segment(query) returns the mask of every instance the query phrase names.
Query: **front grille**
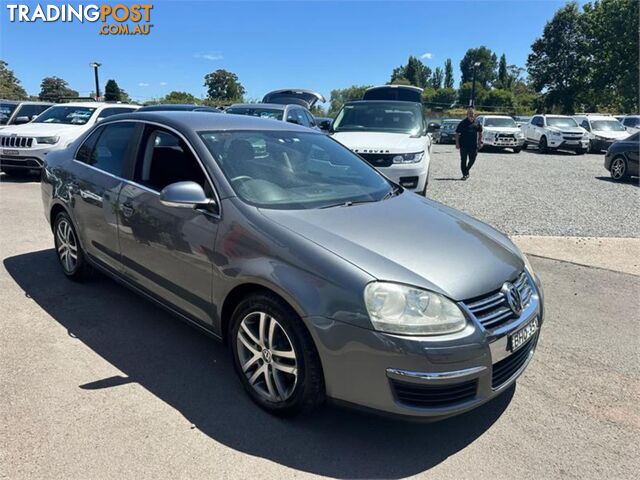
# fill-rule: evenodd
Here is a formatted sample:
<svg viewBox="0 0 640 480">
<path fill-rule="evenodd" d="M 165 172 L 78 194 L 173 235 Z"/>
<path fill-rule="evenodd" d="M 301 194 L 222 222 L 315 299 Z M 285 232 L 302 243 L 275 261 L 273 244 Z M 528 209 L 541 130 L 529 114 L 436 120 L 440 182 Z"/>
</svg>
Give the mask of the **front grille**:
<svg viewBox="0 0 640 480">
<path fill-rule="evenodd" d="M 3 147 L 28 148 L 32 147 L 34 139 L 30 137 L 10 136 L 2 136 L 0 139 L 0 145 Z"/>
<path fill-rule="evenodd" d="M 396 154 L 368 153 L 359 153 L 360 156 L 371 165 L 375 167 L 389 167 L 393 165 L 393 158 Z"/>
<path fill-rule="evenodd" d="M 515 374 L 523 367 L 535 345 L 536 335 L 534 335 L 527 343 L 514 353 L 493 365 L 492 380 L 492 388 L 498 388 L 508 381 Z"/>
<path fill-rule="evenodd" d="M 510 139 L 514 139 L 515 137 L 515 135 L 514 134 L 510 134 L 498 133 L 496 136 L 496 138 Z"/>
<path fill-rule="evenodd" d="M 38 168 L 42 167 L 42 162 L 38 158 L 32 157 L 20 157 L 4 155 L 0 155 L 0 166 L 11 167 Z"/>
<path fill-rule="evenodd" d="M 391 384 L 396 397 L 398 401 L 409 406 L 423 408 L 443 407 L 458 404 L 472 399 L 476 396 L 478 380 L 473 380 L 455 384 L 441 385 L 425 385 L 391 380 Z"/>
<path fill-rule="evenodd" d="M 464 302 L 480 323 L 487 329 L 492 329 L 502 325 L 517 317 L 508 305 L 504 295 L 499 289 L 481 297 L 469 300 Z M 531 300 L 533 289 L 524 270 L 513 283 L 519 290 L 522 301 L 523 309 L 527 306 Z"/>
</svg>

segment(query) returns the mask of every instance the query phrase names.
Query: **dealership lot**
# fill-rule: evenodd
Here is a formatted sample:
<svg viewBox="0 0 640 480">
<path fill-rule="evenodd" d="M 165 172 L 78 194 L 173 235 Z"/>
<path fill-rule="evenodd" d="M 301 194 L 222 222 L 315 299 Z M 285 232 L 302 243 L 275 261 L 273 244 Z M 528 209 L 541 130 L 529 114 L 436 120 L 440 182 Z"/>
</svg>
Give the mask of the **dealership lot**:
<svg viewBox="0 0 640 480">
<path fill-rule="evenodd" d="M 537 257 L 531 260 L 545 286 L 547 315 L 537 354 L 516 388 L 472 413 L 435 424 L 416 424 L 379 418 L 329 407 L 306 419 L 280 420 L 269 416 L 250 403 L 234 375 L 227 350 L 105 277 L 88 284 L 69 283 L 60 272 L 52 247 L 52 238 L 42 212 L 38 183 L 29 179 L 11 180 L 3 178 L 0 187 L 3 265 L 0 269 L 2 316 L 0 348 L 0 438 L 0 473 L 7 478 L 117 478 L 127 477 L 234 478 L 321 475 L 336 478 L 396 478 L 414 475 L 437 478 L 603 478 L 631 478 L 640 466 L 634 447 L 640 440 L 640 418 L 636 404 L 640 393 L 637 353 L 640 330 L 637 320 L 639 276 Z M 455 147 L 448 145 L 434 146 L 429 196 L 469 213 L 513 235 L 621 237 L 637 237 L 640 232 L 637 215 L 638 189 L 633 183 L 613 184 L 602 166 L 602 155 L 540 155 L 532 150 L 520 153 L 481 153 L 468 182 L 460 182 Z"/>
</svg>

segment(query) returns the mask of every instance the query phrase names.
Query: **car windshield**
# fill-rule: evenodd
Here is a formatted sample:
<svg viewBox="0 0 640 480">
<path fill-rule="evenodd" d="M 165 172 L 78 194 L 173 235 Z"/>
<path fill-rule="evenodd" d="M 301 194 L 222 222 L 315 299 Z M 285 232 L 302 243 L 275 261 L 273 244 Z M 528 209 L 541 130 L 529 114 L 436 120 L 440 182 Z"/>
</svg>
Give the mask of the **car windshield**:
<svg viewBox="0 0 640 480">
<path fill-rule="evenodd" d="M 44 112 L 35 119 L 32 123 L 52 123 L 59 124 L 82 125 L 87 123 L 92 115 L 97 108 L 68 106 L 53 106 Z"/>
<path fill-rule="evenodd" d="M 244 202 L 264 208 L 279 209 L 308 209 L 347 206 L 357 203 L 380 201 L 394 194 L 394 186 L 359 157 L 329 137 L 321 134 L 284 131 L 227 131 L 223 132 L 199 132 L 200 136 L 226 176 L 235 192 Z"/>
<path fill-rule="evenodd" d="M 348 104 L 344 106 L 335 119 L 333 126 L 334 131 L 338 132 L 353 131 L 372 131 L 398 133 L 404 133 L 414 135 L 420 134 L 423 130 L 422 108 L 420 104 L 409 102 L 364 102 L 362 103 Z"/>
<path fill-rule="evenodd" d="M 618 121 L 613 119 L 609 119 L 607 120 L 595 120 L 591 121 L 591 126 L 593 131 L 610 131 L 614 132 L 619 131 L 624 131 L 626 130 L 622 124 Z"/>
<path fill-rule="evenodd" d="M 267 108 L 259 107 L 230 107 L 225 112 L 229 114 L 233 114 L 244 115 L 277 120 L 282 120 L 284 111 L 280 109 Z"/>
<path fill-rule="evenodd" d="M 574 128 L 578 126 L 576 122 L 573 118 L 567 117 L 547 117 L 547 122 L 548 126 L 563 128 Z"/>
<path fill-rule="evenodd" d="M 17 106 L 17 104 L 0 103 L 0 125 L 6 125 L 13 112 Z"/>
<path fill-rule="evenodd" d="M 510 117 L 498 117 L 494 118 L 485 118 L 484 127 L 503 127 L 516 128 L 517 126 L 514 120 Z"/>
<path fill-rule="evenodd" d="M 441 129 L 446 130 L 452 130 L 456 129 L 458 124 L 459 124 L 459 121 L 446 121 L 444 122 L 443 123 Z"/>
</svg>

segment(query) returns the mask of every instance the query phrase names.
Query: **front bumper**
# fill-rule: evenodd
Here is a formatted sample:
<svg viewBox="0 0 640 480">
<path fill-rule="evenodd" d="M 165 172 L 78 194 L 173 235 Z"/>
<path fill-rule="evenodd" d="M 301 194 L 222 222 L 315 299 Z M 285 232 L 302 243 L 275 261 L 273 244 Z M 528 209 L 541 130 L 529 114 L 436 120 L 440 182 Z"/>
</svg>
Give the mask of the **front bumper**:
<svg viewBox="0 0 640 480">
<path fill-rule="evenodd" d="M 534 353 L 540 332 L 536 333 L 527 343 L 513 353 L 507 350 L 507 337 L 537 316 L 540 328 L 543 322 L 543 304 L 542 291 L 537 287 L 532 300 L 519 318 L 493 331 L 486 331 L 472 317 L 473 332 L 462 337 L 454 335 L 449 338 L 411 337 L 382 333 L 319 317 L 308 317 L 307 322 L 320 356 L 324 373 L 327 396 L 333 400 L 388 414 L 431 420 L 437 420 L 462 413 L 475 408 L 497 396 L 513 384 L 526 368 Z M 420 403 L 421 398 L 427 398 L 427 403 Z"/>
<path fill-rule="evenodd" d="M 562 138 L 554 137 L 548 137 L 548 147 L 555 149 L 570 150 L 574 151 L 579 150 L 587 150 L 589 146 L 589 139 L 582 139 L 577 141 L 571 140 L 566 140 Z"/>
<path fill-rule="evenodd" d="M 524 137 L 520 138 L 512 138 L 508 137 L 506 138 L 484 138 L 483 142 L 485 146 L 499 147 L 502 148 L 522 148 L 524 141 Z"/>
<path fill-rule="evenodd" d="M 447 133 L 449 132 L 440 132 L 438 139 L 438 142 L 442 144 L 451 143 L 455 143 L 455 132 Z"/>
<path fill-rule="evenodd" d="M 52 145 L 44 148 L 0 148 L 0 166 L 14 168 L 18 168 L 27 170 L 34 169 L 41 169 L 48 153 L 53 150 Z"/>
<path fill-rule="evenodd" d="M 591 139 L 591 145 L 594 151 L 595 150 L 600 151 L 604 151 L 608 150 L 611 145 L 617 140 L 613 139 L 608 139 L 595 138 Z"/>
<path fill-rule="evenodd" d="M 429 162 L 423 159 L 418 164 L 396 164 L 390 167 L 374 167 L 381 173 L 394 182 L 400 185 L 406 189 L 412 191 L 419 193 L 423 192 L 428 182 L 428 174 Z"/>
</svg>

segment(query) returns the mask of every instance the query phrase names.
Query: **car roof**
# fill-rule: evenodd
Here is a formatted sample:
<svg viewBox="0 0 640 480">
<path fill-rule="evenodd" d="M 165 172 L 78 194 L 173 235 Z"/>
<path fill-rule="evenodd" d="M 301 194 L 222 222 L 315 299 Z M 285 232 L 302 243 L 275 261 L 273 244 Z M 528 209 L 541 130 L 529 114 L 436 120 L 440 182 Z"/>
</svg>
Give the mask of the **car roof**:
<svg viewBox="0 0 640 480">
<path fill-rule="evenodd" d="M 212 115 L 208 112 L 176 111 L 156 111 L 154 112 L 131 112 L 107 118 L 99 124 L 103 125 L 112 121 L 137 120 L 152 122 L 158 122 L 180 130 L 202 131 L 213 130 L 287 131 L 323 134 L 312 129 L 285 122 L 244 115 Z"/>
<path fill-rule="evenodd" d="M 0 99 L 0 103 L 5 103 L 18 105 L 18 104 L 39 105 L 54 105 L 54 103 L 52 102 L 33 101 L 29 100 L 21 101 L 11 100 Z"/>
<path fill-rule="evenodd" d="M 97 108 L 105 106 L 114 107 L 137 107 L 136 105 L 116 103 L 98 102 L 67 102 L 63 103 L 52 104 L 54 106 L 63 106 L 78 107 L 82 107 Z"/>
<path fill-rule="evenodd" d="M 141 110 L 146 111 L 157 111 L 161 110 L 166 111 L 166 110 L 179 111 L 190 111 L 196 109 L 206 109 L 217 110 L 216 108 L 204 105 L 188 104 L 155 104 L 153 105 L 147 105 L 140 108 Z"/>
<path fill-rule="evenodd" d="M 394 104 L 399 106 L 416 105 L 420 105 L 416 102 L 412 102 L 397 100 L 355 100 L 349 101 L 344 103 L 344 105 L 360 104 Z"/>
<path fill-rule="evenodd" d="M 234 104 L 226 108 L 269 108 L 279 110 L 283 110 L 289 105 L 293 105 L 295 104 L 283 104 L 261 103 L 252 103 L 248 104 Z M 295 105 L 300 107 L 302 105 Z"/>
<path fill-rule="evenodd" d="M 9 104 L 14 104 L 16 105 L 22 102 L 19 101 L 13 100 L 0 99 L 1 104 L 2 103 Z"/>
<path fill-rule="evenodd" d="M 512 120 L 512 117 L 508 115 L 488 115 L 484 114 L 482 115 L 478 115 L 484 118 L 511 118 Z"/>
</svg>

